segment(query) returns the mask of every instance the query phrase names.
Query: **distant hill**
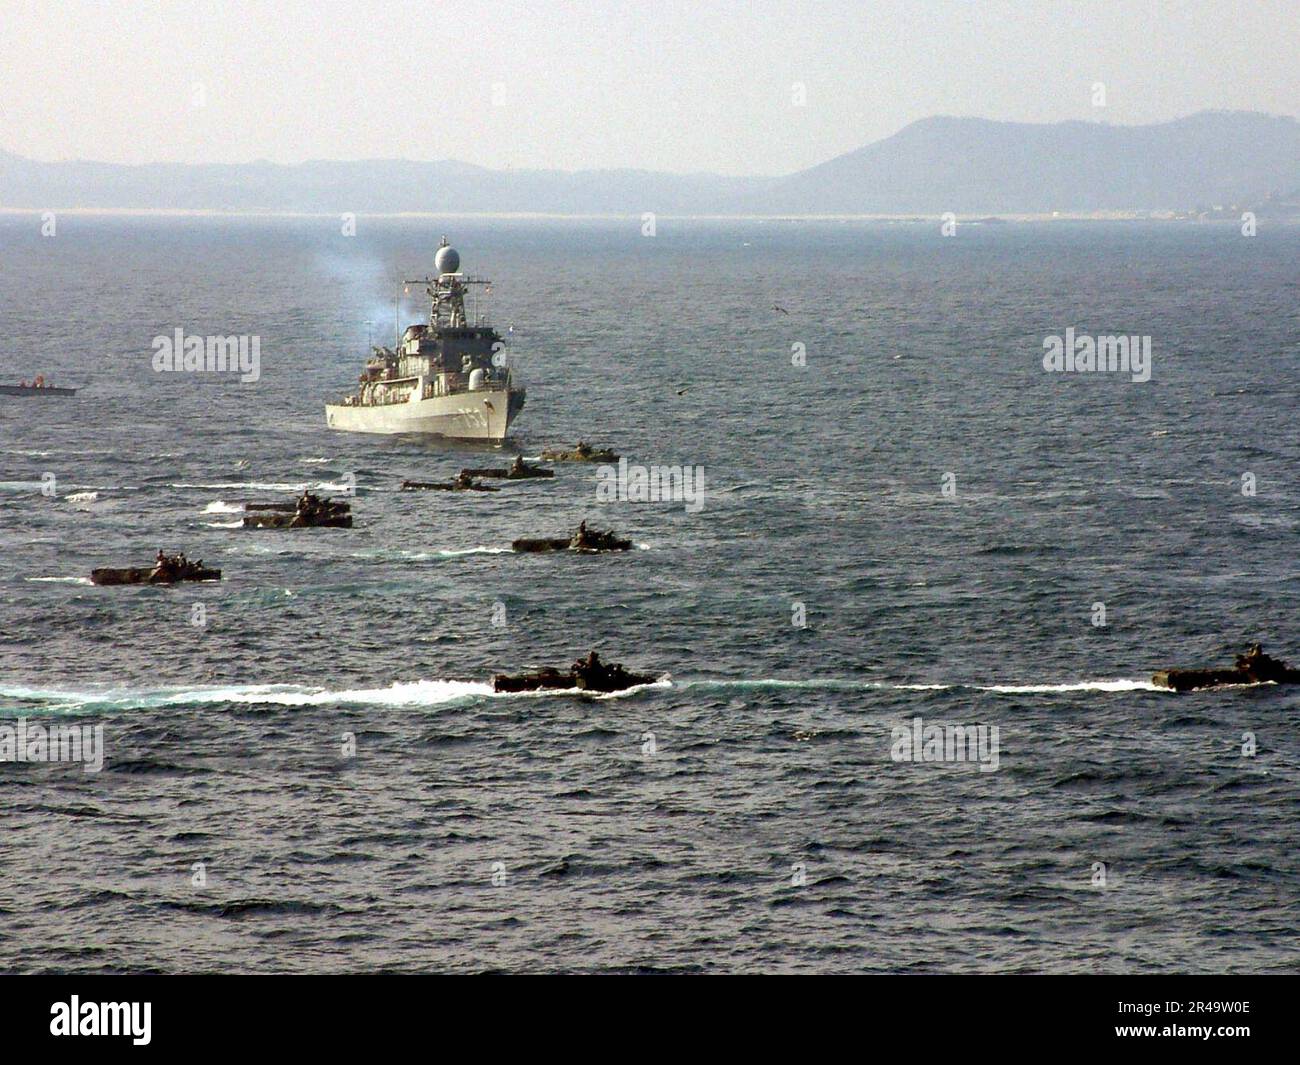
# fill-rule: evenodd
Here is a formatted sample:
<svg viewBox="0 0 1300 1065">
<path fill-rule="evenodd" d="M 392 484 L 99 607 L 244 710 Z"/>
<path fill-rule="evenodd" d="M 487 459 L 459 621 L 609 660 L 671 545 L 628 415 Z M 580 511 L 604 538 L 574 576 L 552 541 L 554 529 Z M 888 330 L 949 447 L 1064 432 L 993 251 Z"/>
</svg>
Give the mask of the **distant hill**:
<svg viewBox="0 0 1300 1065">
<path fill-rule="evenodd" d="M 79 161 L 44 163 L 0 151 L 0 207 L 169 209 L 334 212 L 532 212 L 566 214 L 739 214 L 1043 213 L 1052 211 L 1183 210 L 1219 204 L 1258 204 L 1269 198 L 1300 199 L 1300 125 L 1295 119 L 1247 112 L 1206 112 L 1168 123 L 1132 127 L 1083 122 L 1028 124 L 942 116 L 919 121 L 885 139 L 784 178 L 740 178 L 630 170 L 559 171 L 490 169 L 454 161 L 418 162 L 394 160 L 216 165 L 159 164 L 132 166 Z"/>
<path fill-rule="evenodd" d="M 1199 205 L 1259 203 L 1269 196 L 1293 194 L 1300 190 L 1300 124 L 1292 118 L 1241 112 L 1206 112 L 1167 123 L 1141 126 L 1120 126 L 1076 121 L 1053 124 L 1008 123 L 969 118 L 937 117 L 915 122 L 893 136 L 788 177 L 750 199 L 757 209 L 782 212 L 800 210 L 833 213 L 963 212 L 1012 213 L 1118 210 L 1187 210 Z"/>
</svg>

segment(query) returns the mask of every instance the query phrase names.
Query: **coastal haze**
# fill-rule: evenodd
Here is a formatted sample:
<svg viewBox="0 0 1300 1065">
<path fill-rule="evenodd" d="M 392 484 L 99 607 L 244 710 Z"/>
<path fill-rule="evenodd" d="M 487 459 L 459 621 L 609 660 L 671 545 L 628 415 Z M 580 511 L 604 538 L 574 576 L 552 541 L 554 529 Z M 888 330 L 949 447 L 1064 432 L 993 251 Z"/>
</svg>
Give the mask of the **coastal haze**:
<svg viewBox="0 0 1300 1065">
<path fill-rule="evenodd" d="M 595 2 L 528 8 L 488 4 L 6 5 L 0 89 L 0 384 L 43 376 L 78 394 L 0 397 L 0 800 L 6 811 L 0 968 L 13 972 L 856 972 L 1283 973 L 1300 963 L 1293 916 L 1300 887 L 1300 706 L 1281 685 L 1173 694 L 1150 680 L 1166 666 L 1226 666 L 1251 641 L 1296 662 L 1300 446 L 1297 12 L 1293 4 L 1114 6 L 935 3 L 626 6 Z M 368 352 L 429 311 L 421 285 L 445 236 L 470 276 L 529 398 L 504 447 L 330 431 L 324 407 L 355 391 Z M 583 439 L 645 465 L 699 469 L 699 499 L 653 502 L 599 495 L 608 468 L 555 462 L 556 476 L 480 494 L 399 490 Z M 662 680 L 612 697 L 494 693 L 492 674 L 567 664 L 591 649 Z M 305 488 L 351 503 L 351 529 L 243 529 L 243 500 L 290 500 Z M 97 766 L 12 758 L 4 729 L 101 728 Z M 147 566 L 160 547 L 222 569 L 220 583 L 93 587 L 92 567 Z M 515 554 L 514 538 L 565 536 L 581 521 L 632 538 L 620 555 Z M 214 370 L 156 355 L 185 336 L 256 341 L 257 365 Z M 979 759 L 925 758 L 910 737 L 938 724 L 982 730 Z"/>
<path fill-rule="evenodd" d="M 1300 15 L 1287 0 L 1242 4 L 1164 2 L 1089 7 L 1060 3 L 854 2 L 625 5 L 594 0 L 519 10 L 517 5 L 470 2 L 434 13 L 426 3 L 354 2 L 343 15 L 329 4 L 99 4 L 76 0 L 65 5 L 8 4 L 2 29 L 6 58 L 0 74 L 0 208 L 359 212 L 788 214 L 1021 213 L 1112 211 L 1189 212 L 1222 204 L 1294 213 L 1300 197 L 1300 131 L 1293 116 L 1300 96 Z"/>
<path fill-rule="evenodd" d="M 691 215 L 851 215 L 957 212 L 1023 214 L 1114 211 L 1187 214 L 1226 204 L 1287 217 L 1300 216 L 1300 124 L 1294 118 L 1248 113 L 1203 113 L 1160 125 L 1126 127 L 1076 121 L 1045 125 L 938 117 L 916 122 L 889 138 L 799 172 L 779 178 L 659 173 L 631 170 L 553 171 L 496 170 L 459 162 L 371 161 L 187 166 L 178 163 L 130 166 L 79 162 L 41 163 L 0 152 L 0 205 L 31 208 L 67 207 L 154 210 L 413 213 L 463 212 L 591 215 L 650 212 Z"/>
<path fill-rule="evenodd" d="M 939 115 L 1039 124 L 1075 120 L 1137 126 L 1172 121 L 1206 109 L 1294 115 L 1300 95 L 1300 17 L 1290 0 L 1231 3 L 1197 0 L 1112 4 L 1003 0 L 829 0 L 812 4 L 759 0 L 628 4 L 605 0 L 527 5 L 467 0 L 446 9 L 423 2 L 286 0 L 282 2 L 107 3 L 7 0 L 0 25 L 5 61 L 0 67 L 0 148 L 41 161 L 91 160 L 112 163 L 220 163 L 454 159 L 493 170 L 633 170 L 777 177 L 792 174 L 890 137 L 914 122 Z"/>
</svg>

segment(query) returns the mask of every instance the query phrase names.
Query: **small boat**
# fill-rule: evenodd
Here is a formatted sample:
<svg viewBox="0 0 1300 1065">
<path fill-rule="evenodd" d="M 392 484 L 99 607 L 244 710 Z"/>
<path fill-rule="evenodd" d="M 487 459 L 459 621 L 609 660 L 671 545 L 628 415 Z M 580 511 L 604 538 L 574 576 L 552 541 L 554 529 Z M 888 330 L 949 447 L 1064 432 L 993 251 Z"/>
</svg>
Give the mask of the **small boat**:
<svg viewBox="0 0 1300 1065">
<path fill-rule="evenodd" d="M 309 492 L 305 492 L 295 503 L 245 503 L 246 514 L 241 521 L 245 528 L 352 528 L 353 519 L 350 513 L 350 504 L 321 498 Z"/>
<path fill-rule="evenodd" d="M 492 678 L 495 692 L 518 692 L 544 690 L 569 690 L 574 689 L 602 693 L 614 692 L 653 682 L 660 678 L 650 674 L 642 674 L 627 670 L 620 664 L 605 664 L 594 649 L 585 659 L 578 659 L 565 673 L 550 666 L 531 673 L 515 675 L 497 674 Z"/>
<path fill-rule="evenodd" d="M 617 462 L 620 457 L 610 449 L 594 449 L 584 441 L 579 441 L 572 450 L 547 449 L 542 452 L 541 459 L 549 461 L 572 461 L 610 463 Z"/>
<path fill-rule="evenodd" d="M 0 384 L 0 395 L 21 396 L 70 396 L 76 394 L 77 388 L 73 387 L 57 386 L 47 383 L 42 375 L 37 375 L 32 383 L 24 382 L 17 384 Z"/>
<path fill-rule="evenodd" d="M 588 530 L 584 520 L 572 536 L 560 538 L 525 538 L 517 539 L 512 542 L 512 551 L 533 553 L 557 551 L 573 551 L 583 553 L 631 550 L 632 540 L 618 537 L 612 530 L 606 531 Z"/>
<path fill-rule="evenodd" d="M 1259 643 L 1251 645 L 1245 654 L 1237 655 L 1235 667 L 1211 669 L 1185 669 L 1173 668 L 1156 672 L 1152 678 L 1153 685 L 1179 692 L 1208 689 L 1224 686 L 1270 683 L 1283 684 L 1300 684 L 1300 669 L 1291 668 L 1287 663 L 1274 659 L 1263 652 Z"/>
<path fill-rule="evenodd" d="M 96 568 L 91 571 L 90 579 L 94 585 L 165 585 L 188 581 L 213 581 L 222 579 L 222 570 L 203 567 L 202 561 L 190 562 L 182 555 L 166 556 L 160 552 L 153 567 L 109 568 Z"/>
</svg>

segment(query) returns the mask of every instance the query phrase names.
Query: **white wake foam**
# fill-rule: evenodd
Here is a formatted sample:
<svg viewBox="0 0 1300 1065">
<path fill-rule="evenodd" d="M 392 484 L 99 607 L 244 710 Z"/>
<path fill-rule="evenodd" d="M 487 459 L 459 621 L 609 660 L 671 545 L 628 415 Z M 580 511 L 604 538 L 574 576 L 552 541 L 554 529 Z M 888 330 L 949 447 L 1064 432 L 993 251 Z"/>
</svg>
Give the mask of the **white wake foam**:
<svg viewBox="0 0 1300 1065">
<path fill-rule="evenodd" d="M 204 513 L 214 514 L 217 513 L 242 513 L 245 509 L 243 504 L 236 504 L 228 503 L 222 500 L 214 500 L 205 507 Z"/>
<path fill-rule="evenodd" d="M 454 557 L 479 554 L 497 554 L 510 553 L 511 549 L 502 547 L 477 546 L 472 548 L 458 549 L 444 549 L 429 553 L 420 553 L 410 556 L 414 559 L 437 557 Z"/>
<path fill-rule="evenodd" d="M 325 688 L 296 685 L 243 685 L 190 688 L 85 690 L 42 689 L 23 687 L 0 687 L 0 697 L 50 704 L 48 709 L 69 710 L 118 710 L 218 704 L 309 706 L 340 705 L 365 705 L 403 707 L 435 706 L 460 699 L 493 694 L 489 683 L 446 680 L 397 682 L 385 688 L 330 690 Z"/>
<path fill-rule="evenodd" d="M 167 486 L 176 489 L 205 489 L 222 491 L 231 490 L 249 490 L 275 492 L 287 492 L 300 493 L 306 490 L 317 492 L 337 493 L 341 494 L 349 492 L 354 486 L 350 484 L 320 481 L 316 482 L 231 482 L 209 483 L 172 483 Z"/>
<path fill-rule="evenodd" d="M 962 683 L 939 683 L 915 684 L 849 680 L 833 678 L 794 679 L 765 678 L 750 680 L 706 680 L 686 682 L 685 687 L 705 686 L 724 687 L 774 688 L 856 690 L 937 691 L 963 689 L 1005 694 L 1045 694 L 1071 692 L 1084 692 L 1169 691 L 1151 684 L 1150 679 L 1132 679 L 1090 680 L 1060 683 L 1007 685 L 978 685 Z"/>
<path fill-rule="evenodd" d="M 1012 694 L 1031 694 L 1080 691 L 1122 692 L 1143 690 L 1152 691 L 1167 691 L 1152 684 L 1149 680 L 1118 679 L 1114 680 L 1094 680 L 1057 684 L 977 686 L 979 690 Z"/>
<path fill-rule="evenodd" d="M 484 554 L 490 555 L 511 553 L 511 549 L 503 547 L 476 546 L 467 548 L 455 548 L 424 550 L 373 550 L 352 552 L 348 557 L 369 561 L 421 561 Z"/>
<path fill-rule="evenodd" d="M 0 697 L 44 704 L 43 709 L 58 711 L 110 711 L 221 704 L 256 705 L 277 705 L 299 707 L 352 705 L 394 707 L 430 707 L 473 698 L 543 698 L 582 695 L 603 700 L 627 697 L 648 689 L 672 687 L 670 676 L 665 675 L 653 682 L 613 693 L 592 693 L 577 689 L 549 690 L 515 693 L 496 693 L 490 683 L 458 680 L 424 680 L 396 682 L 387 687 L 333 690 L 311 686 L 278 684 L 175 688 L 88 690 L 0 687 Z"/>
<path fill-rule="evenodd" d="M 593 693 L 578 689 L 556 689 L 515 693 L 495 693 L 490 683 L 447 679 L 395 682 L 387 687 L 332 690 L 317 686 L 274 684 L 178 688 L 82 690 L 0 686 L 0 699 L 14 699 L 42 704 L 42 709 L 57 711 L 109 711 L 220 704 L 289 706 L 294 707 L 335 706 L 431 707 L 473 698 L 530 699 L 582 696 L 604 700 L 630 697 L 649 689 L 665 689 L 677 686 L 667 673 L 651 683 L 612 693 Z M 955 684 L 908 685 L 835 679 L 787 680 L 773 678 L 748 680 L 702 680 L 685 682 L 681 688 L 758 688 L 927 691 L 963 688 L 1007 694 L 1045 694 L 1061 692 L 1104 692 L 1153 691 L 1168 693 L 1145 680 L 1125 679 L 1084 681 L 1059 684 L 978 686 Z M 31 580 L 90 582 L 84 578 L 27 578 Z"/>
<path fill-rule="evenodd" d="M 331 690 L 272 685 L 210 690 L 189 701 L 207 703 L 275 704 L 293 706 L 345 705 L 408 706 L 431 706 L 469 697 L 491 694 L 493 688 L 488 683 L 446 680 L 422 680 L 410 682 L 396 682 L 386 688 Z"/>
<path fill-rule="evenodd" d="M 558 689 L 542 689 L 534 691 L 514 692 L 489 692 L 494 698 L 541 698 L 582 696 L 593 699 L 606 700 L 618 699 L 634 695 L 640 692 L 653 689 L 665 689 L 673 687 L 671 675 L 665 674 L 654 681 L 614 692 L 600 693 L 578 688 Z"/>
</svg>

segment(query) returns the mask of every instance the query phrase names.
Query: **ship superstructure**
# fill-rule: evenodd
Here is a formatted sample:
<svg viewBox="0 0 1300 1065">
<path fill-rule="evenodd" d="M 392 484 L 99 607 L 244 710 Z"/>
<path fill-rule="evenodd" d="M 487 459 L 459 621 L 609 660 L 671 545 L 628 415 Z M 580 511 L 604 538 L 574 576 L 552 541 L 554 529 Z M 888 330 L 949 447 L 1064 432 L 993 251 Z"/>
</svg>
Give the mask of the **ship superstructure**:
<svg viewBox="0 0 1300 1065">
<path fill-rule="evenodd" d="M 424 285 L 431 302 L 428 322 L 408 325 L 395 347 L 374 347 L 359 380 L 359 390 L 338 403 L 326 405 L 327 425 L 337 430 L 391 434 L 416 433 L 468 440 L 502 442 L 525 401 L 525 389 L 515 382 L 505 359 L 503 338 L 481 315 L 469 316 L 464 301 L 472 286 L 488 286 L 487 280 L 468 277 L 460 271 L 460 256 L 444 237 L 435 257 L 436 277 L 405 282 Z"/>
</svg>

